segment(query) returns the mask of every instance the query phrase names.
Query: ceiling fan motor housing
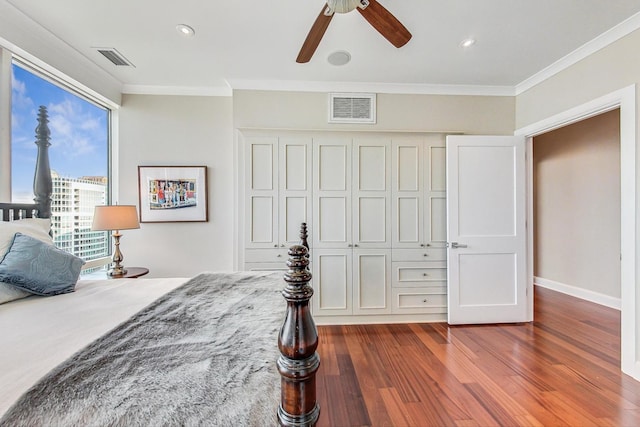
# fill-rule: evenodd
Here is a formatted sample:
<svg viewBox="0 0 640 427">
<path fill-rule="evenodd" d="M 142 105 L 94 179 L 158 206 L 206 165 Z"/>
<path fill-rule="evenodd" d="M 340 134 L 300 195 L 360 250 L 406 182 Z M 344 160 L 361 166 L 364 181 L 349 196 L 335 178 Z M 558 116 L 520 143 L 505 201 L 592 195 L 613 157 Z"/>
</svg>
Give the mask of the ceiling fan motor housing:
<svg viewBox="0 0 640 427">
<path fill-rule="evenodd" d="M 368 1 L 364 0 L 328 0 L 327 4 L 331 10 L 337 13 L 346 13 L 350 12 L 354 10 L 358 7 L 362 8 L 368 6 Z"/>
</svg>

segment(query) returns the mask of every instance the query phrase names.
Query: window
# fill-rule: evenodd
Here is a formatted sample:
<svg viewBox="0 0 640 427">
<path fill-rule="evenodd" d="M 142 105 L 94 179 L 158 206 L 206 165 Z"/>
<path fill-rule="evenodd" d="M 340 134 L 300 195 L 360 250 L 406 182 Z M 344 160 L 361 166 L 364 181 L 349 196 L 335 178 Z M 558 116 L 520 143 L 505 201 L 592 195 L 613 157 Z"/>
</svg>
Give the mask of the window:
<svg viewBox="0 0 640 427">
<path fill-rule="evenodd" d="M 55 245 L 88 261 L 97 260 L 107 262 L 110 251 L 110 238 L 107 232 L 91 231 L 94 206 L 108 204 L 110 192 L 109 181 L 110 109 L 82 95 L 68 84 L 43 74 L 15 59 L 11 63 L 11 202 L 33 203 L 33 178 L 37 147 L 35 143 L 35 131 L 39 106 L 45 106 L 48 110 L 51 148 L 49 154 L 53 185 L 51 216 Z M 101 265 L 100 261 L 90 265 Z"/>
</svg>

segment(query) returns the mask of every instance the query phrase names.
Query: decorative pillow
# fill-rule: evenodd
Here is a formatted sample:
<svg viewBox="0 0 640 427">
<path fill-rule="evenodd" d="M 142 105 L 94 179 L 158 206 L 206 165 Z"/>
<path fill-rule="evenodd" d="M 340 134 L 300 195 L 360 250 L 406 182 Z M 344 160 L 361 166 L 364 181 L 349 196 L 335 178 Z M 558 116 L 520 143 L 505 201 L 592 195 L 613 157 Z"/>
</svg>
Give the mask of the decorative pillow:
<svg viewBox="0 0 640 427">
<path fill-rule="evenodd" d="M 27 235 L 47 243 L 53 244 L 52 238 L 49 234 L 51 226 L 51 220 L 48 218 L 30 218 L 14 221 L 4 222 L 0 221 L 0 257 L 6 253 L 13 240 L 14 236 L 17 232 Z"/>
<path fill-rule="evenodd" d="M 8 283 L 0 282 L 0 304 L 1 304 L 19 299 L 32 295 L 31 293 L 22 290 Z"/>
<path fill-rule="evenodd" d="M 16 233 L 9 250 L 0 263 L 0 280 L 28 292 L 39 295 L 55 295 L 63 293 L 73 292 L 82 266 L 85 262 L 81 259 L 56 247 L 24 234 Z"/>
<path fill-rule="evenodd" d="M 12 242 L 17 231 L 47 243 L 54 244 L 49 232 L 51 227 L 51 220 L 47 218 L 29 218 L 7 222 L 0 222 L 0 258 L 5 255 Z M 23 298 L 33 294 L 19 289 L 12 285 L 0 281 L 0 304 Z"/>
</svg>

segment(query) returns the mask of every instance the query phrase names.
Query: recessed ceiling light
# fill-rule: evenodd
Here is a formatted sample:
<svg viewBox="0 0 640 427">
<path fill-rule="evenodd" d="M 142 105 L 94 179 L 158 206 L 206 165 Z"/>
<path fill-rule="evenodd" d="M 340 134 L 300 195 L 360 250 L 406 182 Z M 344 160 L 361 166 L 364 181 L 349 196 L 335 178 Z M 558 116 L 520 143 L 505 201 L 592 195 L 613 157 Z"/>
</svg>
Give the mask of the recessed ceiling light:
<svg viewBox="0 0 640 427">
<path fill-rule="evenodd" d="M 329 63 L 333 65 L 338 66 L 344 65 L 350 62 L 351 56 L 349 52 L 345 51 L 335 51 L 329 55 L 327 59 Z"/>
<path fill-rule="evenodd" d="M 463 48 L 468 48 L 475 44 L 476 40 L 472 38 L 466 38 L 468 39 L 464 39 L 460 44 L 460 47 Z"/>
<path fill-rule="evenodd" d="M 176 29 L 180 35 L 187 37 L 191 37 L 195 35 L 195 30 L 191 27 L 185 24 L 180 24 L 176 26 Z"/>
</svg>

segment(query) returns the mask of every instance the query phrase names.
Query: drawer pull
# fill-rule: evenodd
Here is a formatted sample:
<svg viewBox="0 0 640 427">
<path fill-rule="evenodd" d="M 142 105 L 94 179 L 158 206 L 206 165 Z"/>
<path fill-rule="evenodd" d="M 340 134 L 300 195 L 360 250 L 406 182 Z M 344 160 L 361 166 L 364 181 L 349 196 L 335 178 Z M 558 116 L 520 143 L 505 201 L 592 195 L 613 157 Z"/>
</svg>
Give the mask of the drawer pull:
<svg viewBox="0 0 640 427">
<path fill-rule="evenodd" d="M 428 299 L 424 298 L 426 299 L 422 299 L 424 300 L 421 302 L 426 303 L 428 302 Z"/>
<path fill-rule="evenodd" d="M 275 244 L 274 247 L 277 248 L 278 246 L 279 245 Z"/>
<path fill-rule="evenodd" d="M 277 257 L 281 257 L 282 255 L 281 254 L 277 254 Z"/>
<path fill-rule="evenodd" d="M 426 257 L 429 255 L 426 253 L 424 253 L 423 256 Z"/>
<path fill-rule="evenodd" d="M 429 275 L 427 273 L 423 273 L 424 278 L 425 277 Z"/>
</svg>

